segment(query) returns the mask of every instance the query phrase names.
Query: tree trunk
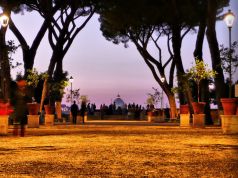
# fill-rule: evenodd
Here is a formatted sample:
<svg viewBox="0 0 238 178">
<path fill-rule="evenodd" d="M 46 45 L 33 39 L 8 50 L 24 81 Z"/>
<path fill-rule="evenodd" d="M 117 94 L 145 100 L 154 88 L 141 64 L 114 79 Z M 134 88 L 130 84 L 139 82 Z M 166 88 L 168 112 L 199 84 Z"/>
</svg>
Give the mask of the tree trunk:
<svg viewBox="0 0 238 178">
<path fill-rule="evenodd" d="M 199 59 L 203 59 L 203 46 L 205 34 L 206 28 L 206 23 L 204 22 L 200 22 L 199 28 L 196 41 L 196 45 L 195 48 L 194 53 L 193 53 L 195 58 L 197 57 Z"/>
<path fill-rule="evenodd" d="M 54 51 L 53 54 L 50 60 L 50 63 L 48 67 L 48 71 L 47 72 L 50 78 L 52 77 L 54 71 L 57 61 L 57 54 L 56 56 Z"/>
<path fill-rule="evenodd" d="M 206 25 L 206 23 L 202 21 L 203 22 L 200 22 L 198 33 L 196 41 L 196 44 L 194 52 L 194 57 L 198 59 L 198 60 L 202 60 L 203 62 L 203 51 L 202 53 L 204 39 L 205 35 Z M 200 86 L 200 91 L 201 91 L 199 96 L 197 97 L 202 101 L 208 102 L 209 100 L 209 95 L 208 84 L 208 80 L 202 80 Z"/>
<path fill-rule="evenodd" d="M 31 46 L 30 48 L 23 36 L 15 25 L 12 19 L 11 20 L 9 23 L 9 27 L 10 29 L 16 37 L 20 43 L 21 45 L 23 55 L 24 69 L 24 76 L 27 76 L 27 72 L 28 70 L 33 68 L 34 62 L 34 61 L 36 54 L 38 48 L 44 36 L 46 31 L 47 31 L 47 24 L 46 19 L 43 23 L 41 27 L 33 41 Z"/>
<path fill-rule="evenodd" d="M 54 50 L 56 51 L 53 51 L 53 55 L 52 55 L 48 69 L 48 72 L 47 72 L 49 76 L 48 79 L 51 79 L 54 72 L 55 67 L 59 61 L 58 71 L 60 69 L 64 70 L 62 68 L 63 66 L 62 65 L 63 57 L 65 56 L 62 56 L 58 55 L 62 53 L 60 53 L 55 52 L 58 50 Z M 45 80 L 44 82 L 42 94 L 41 99 L 41 105 L 40 110 L 41 108 L 40 112 L 41 112 L 43 105 L 43 103 L 48 92 L 48 80 Z"/>
<path fill-rule="evenodd" d="M 212 63 L 212 67 L 217 73 L 215 77 L 216 95 L 216 99 L 218 103 L 218 108 L 222 110 L 222 106 L 219 99 L 225 96 L 225 85 L 223 71 L 221 65 L 220 66 L 221 62 L 219 51 L 219 47 L 216 35 L 215 25 L 216 25 L 217 4 L 217 1 L 215 0 L 208 0 L 208 9 L 207 24 L 207 28 L 206 35 L 210 51 Z"/>
<path fill-rule="evenodd" d="M 184 81 L 184 77 L 183 77 L 185 73 L 182 62 L 181 53 L 181 47 L 182 41 L 181 34 L 181 30 L 179 25 L 173 25 L 172 28 L 172 45 L 174 53 L 174 58 L 177 70 L 178 81 L 179 83 L 177 84 L 181 84 L 181 85 L 184 95 L 182 93 L 182 95 L 186 97 L 187 102 L 190 108 L 190 112 L 193 113 L 192 104 L 193 99 L 192 98 L 191 92 L 189 88 L 188 83 L 185 79 Z M 184 98 L 179 98 L 182 99 Z M 181 94 L 179 95 L 181 96 Z M 181 101 L 180 102 L 181 104 Z"/>
<path fill-rule="evenodd" d="M 167 94 L 168 100 L 170 105 L 170 109 L 171 113 L 170 118 L 174 119 L 175 118 L 177 117 L 177 114 L 176 101 L 173 93 L 169 93 L 171 94 Z"/>
<path fill-rule="evenodd" d="M 0 34 L 0 97 L 5 100 L 8 100 L 10 96 L 10 83 L 11 79 L 10 74 L 10 66 L 8 56 L 7 46 L 6 45 L 5 38 L 7 27 L 1 27 Z"/>
<path fill-rule="evenodd" d="M 62 76 L 63 72 L 63 58 L 62 60 L 58 60 L 56 64 L 56 67 L 54 73 L 55 76 Z"/>
<path fill-rule="evenodd" d="M 33 69 L 35 54 L 32 54 L 31 50 L 29 49 L 25 49 L 24 51 L 23 49 L 23 53 L 24 69 L 24 76 L 26 77 L 28 72 L 26 71 L 31 70 Z"/>
<path fill-rule="evenodd" d="M 200 89 L 200 95 L 197 97 L 199 97 L 201 101 L 206 102 L 205 109 L 205 113 L 206 123 L 209 124 L 213 124 L 210 112 L 210 96 L 209 89 L 208 84 L 209 86 L 209 81 L 206 79 L 205 79 L 201 81 L 199 91 Z M 196 41 L 196 44 L 194 52 L 194 57 L 200 59 L 198 60 L 203 60 L 203 50 L 202 52 L 206 28 L 206 23 L 202 21 L 201 20 L 199 27 L 198 33 Z"/>
<path fill-rule="evenodd" d="M 157 64 L 157 67 L 155 70 L 156 62 L 152 62 L 154 64 L 151 64 L 151 60 L 152 61 L 157 61 L 153 57 L 149 55 L 148 51 L 140 46 L 135 38 L 134 39 L 132 34 L 131 38 L 133 42 L 137 48 L 139 52 L 143 58 L 145 62 L 151 71 L 154 78 L 159 85 L 165 93 L 168 98 L 170 106 L 171 112 L 171 118 L 176 118 L 177 114 L 176 103 L 174 95 L 171 91 L 173 85 L 172 84 L 168 84 L 166 80 L 163 83 L 158 75 L 158 73 L 165 75 L 164 74 L 164 68 L 158 66 L 160 64 Z M 175 66 L 171 65 L 170 75 L 173 75 L 174 67 Z M 173 77 L 170 77 L 169 81 L 173 81 Z M 147 59 L 151 58 L 150 59 L 150 60 Z M 159 71 L 159 72 L 157 71 L 158 69 Z"/>
<path fill-rule="evenodd" d="M 48 80 L 47 77 L 44 81 L 42 92 L 40 106 L 40 113 L 42 111 L 44 103 L 45 98 L 47 93 L 48 87 Z"/>
</svg>

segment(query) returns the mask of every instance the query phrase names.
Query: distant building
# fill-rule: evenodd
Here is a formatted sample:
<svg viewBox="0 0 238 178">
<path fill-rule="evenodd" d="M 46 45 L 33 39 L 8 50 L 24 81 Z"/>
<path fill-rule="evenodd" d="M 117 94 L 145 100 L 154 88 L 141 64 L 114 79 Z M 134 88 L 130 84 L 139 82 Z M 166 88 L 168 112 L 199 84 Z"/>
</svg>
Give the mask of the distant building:
<svg viewBox="0 0 238 178">
<path fill-rule="evenodd" d="M 116 107 L 117 110 L 120 106 L 121 109 L 124 109 L 126 106 L 125 102 L 121 99 L 119 94 L 118 93 L 116 100 L 115 98 L 114 103 Z"/>
</svg>

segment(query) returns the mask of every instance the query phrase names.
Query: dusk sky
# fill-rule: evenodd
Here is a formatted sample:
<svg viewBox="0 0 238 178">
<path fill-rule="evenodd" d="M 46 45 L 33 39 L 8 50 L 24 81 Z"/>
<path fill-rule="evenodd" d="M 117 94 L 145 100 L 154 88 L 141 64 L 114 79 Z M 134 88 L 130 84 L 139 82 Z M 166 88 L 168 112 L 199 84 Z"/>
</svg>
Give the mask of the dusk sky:
<svg viewBox="0 0 238 178">
<path fill-rule="evenodd" d="M 106 40 L 102 35 L 100 29 L 100 25 L 98 21 L 98 15 L 95 14 L 94 16 L 75 40 L 64 59 L 64 70 L 68 71 L 70 76 L 74 77 L 73 89 L 80 88 L 80 93 L 83 95 L 87 95 L 92 103 L 96 103 L 97 107 L 104 103 L 106 104 L 110 104 L 112 100 L 116 98 L 118 92 L 126 103 L 133 102 L 144 105 L 147 97 L 147 93 L 153 92 L 152 87 L 160 88 L 154 79 L 151 72 L 144 62 L 142 58 L 139 54 L 134 45 L 130 42 L 128 48 L 124 48 L 123 44 L 116 45 Z M 12 16 L 16 25 L 30 44 L 35 36 L 42 22 L 42 18 L 35 12 L 33 13 L 25 13 L 25 15 L 20 15 Z M 51 53 L 51 48 L 48 44 L 47 35 L 42 42 L 36 56 L 34 67 L 43 72 L 47 70 Z M 193 54 L 196 38 L 196 34 L 188 34 L 186 38 L 184 39 L 182 47 L 182 57 L 184 61 L 184 65 L 185 69 L 189 68 L 194 60 L 193 58 Z M 219 43 L 228 46 L 228 30 L 224 22 L 222 21 L 217 22 L 217 36 Z M 231 5 L 230 9 L 235 13 L 236 17 L 234 25 L 232 29 L 232 41 L 238 40 L 238 0 L 231 0 Z M 206 41 L 205 40 L 204 49 L 204 59 L 210 66 L 210 52 Z M 17 52 L 13 57 L 18 61 L 22 61 L 22 55 L 20 47 Z M 19 44 L 9 29 L 7 35 L 7 39 L 14 39 L 16 44 Z M 13 76 L 17 72 L 21 71 L 22 67 L 13 70 Z M 237 72 L 234 78 L 238 79 Z M 228 8 L 227 7 L 223 13 L 227 12 Z M 166 46 L 166 43 L 161 43 L 162 45 Z"/>
</svg>

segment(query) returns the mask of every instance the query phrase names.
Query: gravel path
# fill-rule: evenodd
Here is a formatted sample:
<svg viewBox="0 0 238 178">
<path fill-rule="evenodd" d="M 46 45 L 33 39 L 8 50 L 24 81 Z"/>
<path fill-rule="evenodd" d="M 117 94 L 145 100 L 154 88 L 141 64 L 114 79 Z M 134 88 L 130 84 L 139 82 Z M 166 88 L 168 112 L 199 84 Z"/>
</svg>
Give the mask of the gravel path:
<svg viewBox="0 0 238 178">
<path fill-rule="evenodd" d="M 223 135 L 220 128 L 193 129 L 183 128 L 176 126 L 140 125 L 94 124 L 80 126 L 69 125 L 49 127 L 42 127 L 38 129 L 27 129 L 25 137 L 13 137 L 9 128 L 9 136 L 0 136 L 0 177 L 104 177 L 194 177 L 238 177 L 238 135 Z"/>
</svg>

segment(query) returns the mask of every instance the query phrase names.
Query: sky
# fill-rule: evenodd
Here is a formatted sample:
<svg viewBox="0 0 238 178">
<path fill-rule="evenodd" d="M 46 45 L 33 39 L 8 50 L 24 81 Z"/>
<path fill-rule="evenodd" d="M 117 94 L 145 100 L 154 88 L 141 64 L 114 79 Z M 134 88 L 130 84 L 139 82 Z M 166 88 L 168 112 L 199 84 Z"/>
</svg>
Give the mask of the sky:
<svg viewBox="0 0 238 178">
<path fill-rule="evenodd" d="M 63 65 L 65 70 L 69 72 L 69 76 L 73 76 L 74 80 L 72 85 L 74 90 L 80 88 L 80 95 L 87 95 L 91 103 L 96 103 L 98 108 L 102 104 L 109 104 L 120 94 L 121 98 L 127 103 L 133 103 L 145 105 L 147 96 L 147 94 L 153 92 L 152 87 L 160 88 L 153 78 L 152 74 L 135 47 L 134 44 L 130 43 L 128 48 L 124 48 L 123 44 L 116 45 L 104 38 L 100 30 L 100 25 L 98 21 L 98 15 L 94 15 L 84 29 L 79 33 L 64 59 Z M 12 17 L 16 25 L 29 44 L 31 44 L 42 22 L 42 18 L 35 12 L 33 13 L 26 13 L 23 15 L 15 15 Z M 48 43 L 47 35 L 43 40 L 37 52 L 34 67 L 43 72 L 47 70 L 52 52 L 51 48 Z M 193 54 L 196 38 L 196 34 L 189 33 L 185 38 L 182 45 L 182 56 L 184 63 L 184 68 L 188 69 L 194 60 L 193 58 Z M 219 21 L 216 25 L 218 42 L 227 46 L 229 45 L 228 36 L 228 29 L 223 21 Z M 232 41 L 238 40 L 238 0 L 231 0 L 230 6 L 223 11 L 226 12 L 230 9 L 237 15 L 232 30 Z M 206 39 L 203 47 L 204 59 L 210 66 L 210 54 L 208 45 Z M 21 49 L 18 49 L 17 53 L 12 56 L 17 61 L 22 62 L 22 56 Z M 7 39 L 14 39 L 16 44 L 20 44 L 19 43 L 9 29 L 7 32 Z M 13 76 L 20 71 L 24 68 L 19 67 L 11 71 Z M 167 101 L 164 96 L 164 106 L 166 106 Z M 238 72 L 234 76 L 238 81 Z M 71 103 L 66 103 L 63 99 L 63 103 L 68 105 Z M 66 88 L 70 91 L 70 85 Z M 168 54 L 164 53 L 165 57 Z"/>
</svg>

